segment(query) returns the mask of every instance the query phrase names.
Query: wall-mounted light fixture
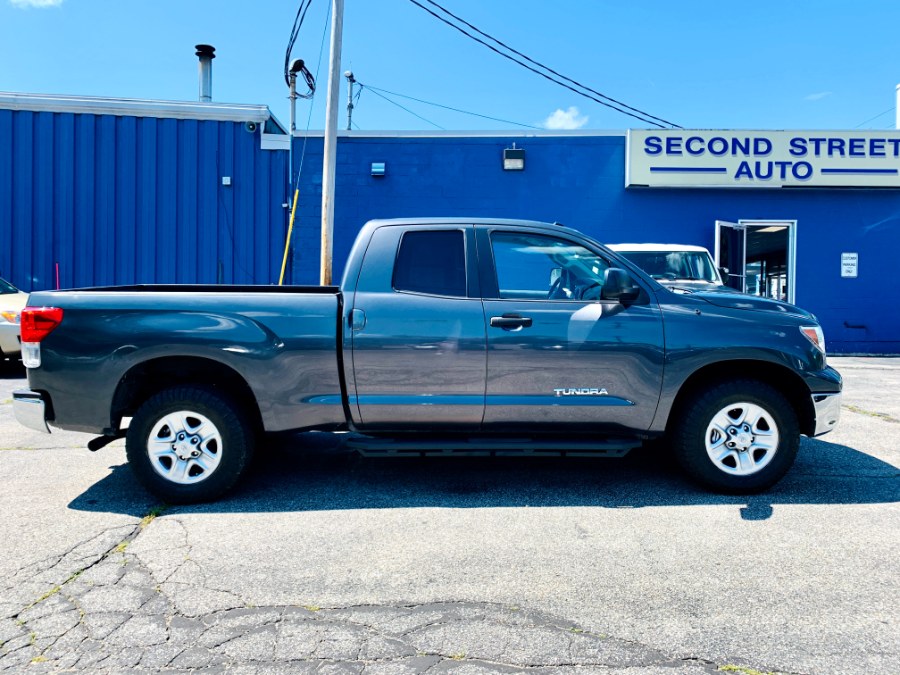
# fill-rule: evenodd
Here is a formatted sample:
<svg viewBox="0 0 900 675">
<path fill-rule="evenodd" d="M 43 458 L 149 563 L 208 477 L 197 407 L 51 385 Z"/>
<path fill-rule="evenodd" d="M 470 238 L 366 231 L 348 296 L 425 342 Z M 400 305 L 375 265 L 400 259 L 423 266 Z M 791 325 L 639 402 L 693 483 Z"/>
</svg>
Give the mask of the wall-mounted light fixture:
<svg viewBox="0 0 900 675">
<path fill-rule="evenodd" d="M 503 169 L 509 171 L 519 171 L 524 170 L 525 162 L 525 149 L 517 148 L 514 142 L 511 148 L 506 148 L 503 152 Z"/>
<path fill-rule="evenodd" d="M 372 162 L 371 165 L 371 176 L 384 176 L 386 171 L 386 162 Z"/>
</svg>

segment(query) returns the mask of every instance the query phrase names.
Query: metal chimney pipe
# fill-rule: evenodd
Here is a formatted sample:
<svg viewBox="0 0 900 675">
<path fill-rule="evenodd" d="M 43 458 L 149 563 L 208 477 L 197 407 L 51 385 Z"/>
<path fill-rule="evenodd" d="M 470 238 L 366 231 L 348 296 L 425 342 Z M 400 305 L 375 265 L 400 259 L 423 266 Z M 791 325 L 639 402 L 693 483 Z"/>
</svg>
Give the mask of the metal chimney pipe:
<svg viewBox="0 0 900 675">
<path fill-rule="evenodd" d="M 212 45 L 200 44 L 195 46 L 196 50 L 196 54 L 199 58 L 199 101 L 208 103 L 212 101 L 211 91 L 212 85 L 212 61 L 215 57 L 215 49 Z"/>
</svg>

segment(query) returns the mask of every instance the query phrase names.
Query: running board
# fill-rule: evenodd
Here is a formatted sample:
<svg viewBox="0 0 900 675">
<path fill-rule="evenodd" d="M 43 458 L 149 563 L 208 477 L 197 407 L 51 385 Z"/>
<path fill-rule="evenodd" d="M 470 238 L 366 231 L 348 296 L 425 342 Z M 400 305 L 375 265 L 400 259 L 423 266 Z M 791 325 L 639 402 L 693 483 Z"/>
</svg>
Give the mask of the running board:
<svg viewBox="0 0 900 675">
<path fill-rule="evenodd" d="M 642 442 L 636 438 L 582 439 L 555 440 L 540 438 L 490 438 L 478 437 L 436 438 L 432 436 L 424 437 L 376 437 L 353 433 L 345 439 L 344 445 L 366 457 L 463 457 L 476 456 L 583 457 L 623 457 L 632 449 L 640 446 Z"/>
</svg>

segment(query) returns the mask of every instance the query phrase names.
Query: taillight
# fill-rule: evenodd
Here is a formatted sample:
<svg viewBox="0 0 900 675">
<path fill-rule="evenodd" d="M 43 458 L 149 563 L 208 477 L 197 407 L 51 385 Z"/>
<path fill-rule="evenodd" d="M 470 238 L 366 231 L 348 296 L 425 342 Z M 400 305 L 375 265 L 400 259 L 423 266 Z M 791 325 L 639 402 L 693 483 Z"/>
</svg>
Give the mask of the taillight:
<svg viewBox="0 0 900 675">
<path fill-rule="evenodd" d="M 28 368 L 39 368 L 42 363 L 40 342 L 60 324 L 63 318 L 63 309 L 54 307 L 27 307 L 21 312 L 20 329 L 22 362 Z"/>
<path fill-rule="evenodd" d="M 27 307 L 21 312 L 20 329 L 22 343 L 39 343 L 60 324 L 63 318 L 63 309 L 52 307 Z"/>
</svg>

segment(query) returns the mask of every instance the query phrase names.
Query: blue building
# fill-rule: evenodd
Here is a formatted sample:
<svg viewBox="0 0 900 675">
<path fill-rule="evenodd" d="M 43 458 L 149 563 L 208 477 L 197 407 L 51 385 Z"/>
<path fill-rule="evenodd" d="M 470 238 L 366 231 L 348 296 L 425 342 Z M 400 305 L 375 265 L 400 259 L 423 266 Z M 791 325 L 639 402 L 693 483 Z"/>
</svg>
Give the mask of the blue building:
<svg viewBox="0 0 900 675">
<path fill-rule="evenodd" d="M 900 354 L 900 313 L 893 307 L 900 291 L 895 259 L 900 251 L 900 132 L 693 132 L 669 131 L 493 133 L 342 132 L 338 140 L 334 238 L 334 272 L 338 280 L 355 234 L 369 218 L 426 216 L 510 217 L 557 221 L 580 230 L 605 243 L 636 242 L 699 244 L 713 252 L 748 292 L 782 297 L 814 312 L 823 324 L 830 353 Z M 317 283 L 319 262 L 322 137 L 294 138 L 295 176 L 302 156 L 299 215 L 294 235 L 293 282 Z M 504 170 L 504 149 L 524 149 L 524 169 Z"/>
<path fill-rule="evenodd" d="M 289 137 L 266 106 L 175 102 L 0 93 L 0 275 L 24 290 L 138 283 L 272 283 L 278 280 L 287 221 L 287 171 Z"/>
<path fill-rule="evenodd" d="M 338 142 L 333 267 L 338 280 L 353 241 L 362 225 L 371 218 L 431 216 L 508 217 L 559 221 L 607 243 L 636 242 L 699 244 L 711 250 L 744 291 L 788 299 L 814 312 L 822 322 L 831 353 L 900 354 L 900 314 L 892 307 L 900 289 L 893 261 L 900 247 L 900 132 L 788 132 L 633 130 L 629 132 L 341 132 Z M 290 139 L 266 106 L 0 94 L 0 275 L 25 290 L 139 283 L 277 283 L 287 229 L 290 177 L 299 175 L 300 198 L 286 282 L 318 283 L 323 140 L 320 132 L 293 138 L 293 170 L 288 174 Z M 525 159 L 521 169 L 504 168 L 504 153 Z"/>
</svg>

